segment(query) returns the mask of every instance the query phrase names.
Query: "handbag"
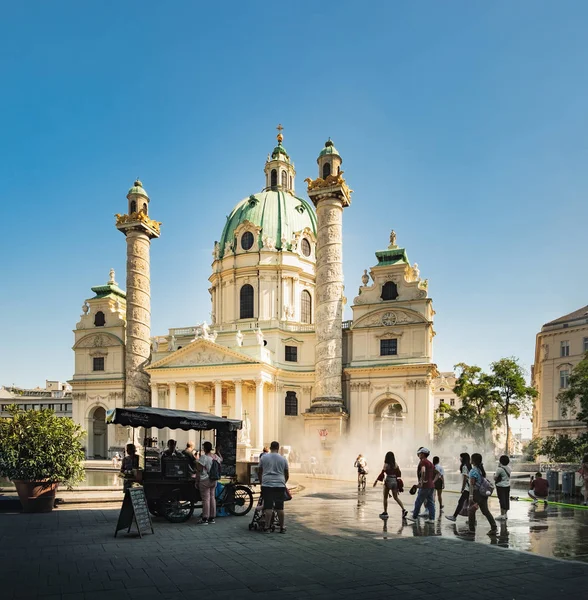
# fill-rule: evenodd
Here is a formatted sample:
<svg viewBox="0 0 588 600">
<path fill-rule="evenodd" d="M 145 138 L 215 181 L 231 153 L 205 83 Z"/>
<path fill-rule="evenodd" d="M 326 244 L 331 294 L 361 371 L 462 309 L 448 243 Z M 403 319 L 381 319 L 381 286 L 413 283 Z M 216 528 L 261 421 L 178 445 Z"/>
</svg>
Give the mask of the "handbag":
<svg viewBox="0 0 588 600">
<path fill-rule="evenodd" d="M 399 493 L 402 493 L 404 490 L 404 484 L 402 479 L 401 478 L 397 478 L 397 488 Z"/>
<path fill-rule="evenodd" d="M 286 487 L 285 486 L 284 497 L 284 501 L 288 501 L 292 500 L 292 496 L 288 488 Z"/>
<path fill-rule="evenodd" d="M 477 489 L 481 496 L 486 497 L 491 496 L 494 491 L 494 485 L 486 477 L 482 477 L 479 485 Z"/>
<path fill-rule="evenodd" d="M 410 489 L 409 492 L 411 495 L 415 495 L 418 489 L 418 487 L 417 485 L 413 485 Z"/>
</svg>

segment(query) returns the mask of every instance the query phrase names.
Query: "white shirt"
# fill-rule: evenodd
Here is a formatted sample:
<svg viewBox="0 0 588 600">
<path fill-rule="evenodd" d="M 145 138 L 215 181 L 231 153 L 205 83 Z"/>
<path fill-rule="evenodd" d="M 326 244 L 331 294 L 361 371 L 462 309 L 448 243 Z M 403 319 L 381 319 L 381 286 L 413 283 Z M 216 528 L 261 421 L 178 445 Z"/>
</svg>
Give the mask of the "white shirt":
<svg viewBox="0 0 588 600">
<path fill-rule="evenodd" d="M 464 491 L 468 491 L 468 493 L 470 489 L 469 484 L 469 471 L 466 465 L 463 465 L 461 469 L 461 474 L 466 476 L 466 483 L 464 489 Z"/>
<path fill-rule="evenodd" d="M 440 464 L 436 464 L 438 465 L 435 465 L 435 469 L 443 478 L 444 476 L 444 469 Z"/>
<path fill-rule="evenodd" d="M 262 470 L 262 480 L 261 485 L 267 487 L 286 487 L 285 471 L 288 470 L 288 463 L 286 459 L 277 452 L 271 452 L 262 456 L 259 463 L 259 466 Z"/>
<path fill-rule="evenodd" d="M 497 487 L 510 487 L 510 481 L 511 467 L 500 464 L 499 465 L 495 473 L 495 477 L 500 478 L 495 481 Z"/>
<path fill-rule="evenodd" d="M 207 481 L 209 478 L 209 471 L 212 465 L 213 459 L 219 460 L 220 463 L 220 459 L 214 452 L 209 454 L 202 454 L 197 462 L 202 465 L 203 465 L 203 469 L 200 473 L 200 481 Z"/>
</svg>

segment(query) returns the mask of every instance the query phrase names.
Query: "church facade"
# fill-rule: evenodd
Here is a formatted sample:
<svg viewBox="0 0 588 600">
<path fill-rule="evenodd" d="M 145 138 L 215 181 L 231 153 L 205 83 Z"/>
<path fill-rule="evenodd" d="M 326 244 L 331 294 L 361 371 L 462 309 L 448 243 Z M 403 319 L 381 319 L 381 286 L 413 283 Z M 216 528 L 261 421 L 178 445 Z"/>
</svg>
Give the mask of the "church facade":
<svg viewBox="0 0 588 600">
<path fill-rule="evenodd" d="M 433 380 L 438 373 L 433 362 L 433 309 L 426 280 L 421 279 L 417 264 L 411 266 L 405 249 L 397 245 L 395 231 L 383 249 L 375 251 L 375 265 L 365 270 L 351 307 L 353 319 L 343 322 L 342 251 L 341 220 L 352 199 L 341 170 L 341 156 L 329 139 L 318 158 L 319 177 L 306 180 L 311 203 L 295 193 L 296 171 L 279 133 L 277 145 L 265 163 L 265 181 L 262 191 L 242 199 L 229 214 L 219 240 L 214 243 L 210 278 L 211 322 L 171 329 L 164 335 L 149 335 L 150 353 L 145 358 L 145 328 L 149 326 L 149 241 L 159 235 L 159 224 L 146 217 L 148 197 L 139 181 L 129 192 L 129 214 L 117 216 L 117 225 L 127 237 L 127 292 L 120 290 L 112 272 L 108 284 L 92 288 L 96 295 L 84 303 L 83 314 L 75 329 L 75 371 L 72 381 L 75 419 L 88 431 L 87 455 L 97 456 L 94 430 L 108 408 L 141 404 L 209 412 L 245 421 L 239 440 L 241 457 L 249 458 L 274 439 L 299 450 L 314 447 L 329 448 L 343 436 L 387 446 L 400 436 L 425 444 L 432 439 L 434 415 Z M 120 449 L 129 433 L 114 428 L 100 447 L 102 454 Z M 160 441 L 174 437 L 181 443 L 188 440 L 188 433 L 161 431 Z M 138 391 L 131 393 L 128 388 L 131 380 Z M 144 394 L 145 380 L 151 392 Z"/>
</svg>

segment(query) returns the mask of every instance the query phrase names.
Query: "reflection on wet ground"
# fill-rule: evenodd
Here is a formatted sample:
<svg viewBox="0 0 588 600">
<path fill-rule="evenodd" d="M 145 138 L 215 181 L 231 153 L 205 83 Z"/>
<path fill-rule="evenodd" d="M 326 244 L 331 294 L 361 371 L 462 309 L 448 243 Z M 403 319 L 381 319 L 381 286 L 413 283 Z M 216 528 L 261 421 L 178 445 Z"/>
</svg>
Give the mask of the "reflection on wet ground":
<svg viewBox="0 0 588 600">
<path fill-rule="evenodd" d="M 389 520 L 383 521 L 378 517 L 382 509 L 382 485 L 374 489 L 370 487 L 364 492 L 358 492 L 354 483 L 300 477 L 300 483 L 306 488 L 286 508 L 302 520 L 307 527 L 331 534 L 371 537 L 375 539 L 392 539 L 396 537 L 427 536 L 442 536 L 472 542 L 497 545 L 506 548 L 530 552 L 544 556 L 588 562 L 588 509 L 563 507 L 551 504 L 546 507 L 521 500 L 512 502 L 507 523 L 498 521 L 499 533 L 495 538 L 488 537 L 489 526 L 484 516 L 478 513 L 476 533 L 470 535 L 466 518 L 460 516 L 455 524 L 449 521 L 444 516 L 453 514 L 459 495 L 445 490 L 443 499 L 445 507 L 441 514 L 436 515 L 435 524 L 426 524 L 422 518 L 416 523 L 402 521 L 400 508 L 390 497 L 388 506 Z M 415 497 L 405 492 L 399 496 L 408 510 L 412 509 Z M 498 500 L 493 496 L 489 504 L 491 512 L 495 517 L 500 514 Z"/>
</svg>

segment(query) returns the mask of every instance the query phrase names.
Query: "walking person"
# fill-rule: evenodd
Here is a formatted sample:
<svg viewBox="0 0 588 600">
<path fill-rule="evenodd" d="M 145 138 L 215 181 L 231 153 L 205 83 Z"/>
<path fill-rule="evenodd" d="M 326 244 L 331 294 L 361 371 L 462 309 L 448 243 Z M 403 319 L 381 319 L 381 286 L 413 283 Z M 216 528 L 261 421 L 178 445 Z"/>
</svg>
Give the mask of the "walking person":
<svg viewBox="0 0 588 600">
<path fill-rule="evenodd" d="M 472 467 L 469 453 L 460 453 L 460 473 L 462 477 L 461 494 L 457 504 L 457 506 L 453 515 L 446 515 L 447 519 L 453 522 L 455 522 L 463 507 L 469 500 L 469 474 Z"/>
<path fill-rule="evenodd" d="M 487 535 L 493 536 L 497 536 L 497 525 L 488 507 L 488 497 L 479 493 L 479 488 L 483 478 L 486 478 L 486 472 L 484 468 L 482 456 L 478 453 L 474 453 L 471 457 L 472 468 L 469 474 L 469 503 L 470 509 L 468 517 L 469 523 L 469 528 L 471 532 L 475 532 L 475 504 L 479 508 L 482 513 L 487 519 L 491 528 Z"/>
<path fill-rule="evenodd" d="M 442 492 L 445 486 L 444 479 L 444 468 L 440 464 L 440 460 L 438 456 L 434 456 L 432 461 L 435 469 L 434 484 L 435 490 L 437 491 L 437 495 L 439 506 L 440 511 L 444 508 L 442 500 Z"/>
<path fill-rule="evenodd" d="M 435 473 L 435 469 L 432 463 L 428 459 L 430 452 L 427 448 L 421 446 L 416 453 L 420 460 L 417 468 L 418 480 L 418 492 L 411 518 L 407 516 L 407 520 L 416 521 L 419 515 L 420 508 L 424 503 L 428 513 L 428 517 L 425 522 L 428 523 L 435 523 L 434 481 Z"/>
<path fill-rule="evenodd" d="M 390 451 L 385 454 L 385 462 L 382 470 L 379 476 L 374 482 L 373 486 L 374 488 L 379 480 L 383 481 L 384 486 L 383 493 L 383 511 L 379 516 L 383 519 L 388 519 L 388 511 L 387 513 L 389 495 L 392 494 L 393 498 L 402 509 L 402 518 L 405 519 L 408 513 L 398 495 L 399 491 L 398 479 L 401 477 L 401 472 L 396 462 L 394 453 Z"/>
<path fill-rule="evenodd" d="M 584 485 L 583 490 L 584 500 L 583 505 L 586 506 L 588 505 L 588 455 L 585 455 L 583 458 L 582 464 L 578 472 L 583 478 L 583 483 Z"/>
<path fill-rule="evenodd" d="M 502 520 L 506 521 L 508 518 L 508 511 L 510 507 L 510 477 L 512 470 L 509 466 L 510 458 L 506 455 L 502 455 L 499 460 L 499 464 L 496 470 L 494 478 L 498 497 L 500 503 L 501 515 L 496 518 L 496 520 Z"/>
<path fill-rule="evenodd" d="M 202 525 L 215 524 L 216 510 L 216 487 L 220 474 L 220 464 L 222 461 L 222 457 L 219 452 L 213 453 L 211 443 L 207 441 L 202 444 L 203 452 L 197 462 L 196 465 L 199 475 L 199 489 L 202 501 L 202 514 L 200 520 L 196 523 Z M 213 465 L 214 461 L 218 464 Z"/>
<path fill-rule="evenodd" d="M 258 474 L 261 485 L 261 490 L 265 515 L 265 523 L 264 532 L 269 533 L 272 524 L 273 510 L 277 512 L 280 529 L 280 533 L 285 533 L 286 529 L 284 519 L 284 500 L 286 496 L 286 484 L 289 478 L 289 467 L 286 458 L 279 454 L 280 445 L 278 441 L 273 441 L 270 445 L 270 452 L 262 456 L 259 462 Z"/>
</svg>

